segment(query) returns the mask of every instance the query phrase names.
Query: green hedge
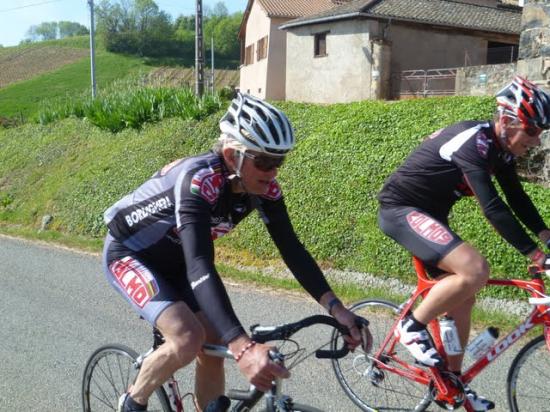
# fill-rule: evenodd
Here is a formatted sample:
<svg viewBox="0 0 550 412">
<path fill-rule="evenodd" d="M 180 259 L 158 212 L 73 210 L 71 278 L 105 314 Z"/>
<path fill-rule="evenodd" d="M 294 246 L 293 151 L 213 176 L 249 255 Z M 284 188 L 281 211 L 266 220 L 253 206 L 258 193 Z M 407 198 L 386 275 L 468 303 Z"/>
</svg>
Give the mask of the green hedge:
<svg viewBox="0 0 550 412">
<path fill-rule="evenodd" d="M 455 97 L 391 102 L 367 102 L 326 106 L 286 103 L 278 104 L 289 114 L 297 133 L 298 145 L 280 172 L 279 177 L 295 227 L 301 239 L 317 259 L 329 266 L 383 275 L 390 274 L 411 281 L 413 277 L 409 255 L 379 231 L 376 220 L 377 205 L 376 196 L 385 179 L 426 135 L 453 122 L 468 119 L 489 119 L 493 110 L 493 100 L 489 98 L 468 98 Z M 167 120 L 155 125 L 146 125 L 142 131 L 125 130 L 115 135 L 100 130 L 85 121 L 71 119 L 47 126 L 28 125 L 0 131 L 0 220 L 38 227 L 43 213 L 54 214 L 54 228 L 66 232 L 97 237 L 103 236 L 102 213 L 106 207 L 142 182 L 156 170 L 175 158 L 191 155 L 208 149 L 218 134 L 217 121 L 223 112 L 218 112 L 201 121 Z M 450 223 L 464 238 L 478 247 L 488 257 L 495 273 L 525 273 L 526 260 L 499 238 L 471 199 L 465 199 L 455 207 Z M 227 247 L 249 250 L 261 258 L 277 257 L 277 253 L 258 218 L 254 217 L 243 222 L 233 234 L 221 240 Z M 545 218 L 549 215 L 549 193 L 541 187 L 526 182 L 526 187 Z"/>
</svg>

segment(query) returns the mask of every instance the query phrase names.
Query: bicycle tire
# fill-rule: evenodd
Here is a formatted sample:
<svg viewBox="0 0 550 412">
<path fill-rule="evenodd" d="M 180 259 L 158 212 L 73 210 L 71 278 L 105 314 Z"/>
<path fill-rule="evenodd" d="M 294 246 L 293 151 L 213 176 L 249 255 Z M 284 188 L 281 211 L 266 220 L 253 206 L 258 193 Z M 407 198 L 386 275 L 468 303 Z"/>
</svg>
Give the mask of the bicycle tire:
<svg viewBox="0 0 550 412">
<path fill-rule="evenodd" d="M 428 387 L 413 381 L 397 374 L 376 368 L 361 349 L 357 348 L 354 352 L 350 352 L 345 358 L 332 360 L 332 365 L 338 381 L 346 394 L 361 410 L 371 412 L 379 410 L 406 411 L 425 411 L 431 402 L 431 397 Z M 373 299 L 367 299 L 354 304 L 349 308 L 352 312 L 369 320 L 369 328 L 373 337 L 373 354 L 380 347 L 388 333 L 398 313 L 398 306 L 389 301 Z M 395 349 L 401 359 L 410 364 L 414 364 L 414 359 L 403 346 L 398 345 Z M 338 331 L 334 331 L 331 340 L 331 348 L 335 348 L 341 345 L 341 335 Z M 388 357 L 384 362 L 392 364 L 393 357 Z M 398 366 L 394 362 L 392 366 Z"/>
<path fill-rule="evenodd" d="M 134 381 L 138 372 L 134 365 L 138 355 L 135 351 L 125 345 L 111 344 L 99 348 L 89 357 L 84 371 L 82 383 L 82 406 L 84 412 L 94 412 L 117 411 L 118 401 L 120 397 Z M 154 411 L 173 412 L 170 406 L 170 402 L 164 389 L 161 385 L 153 394 L 149 400 L 148 411 Z"/>
<path fill-rule="evenodd" d="M 515 357 L 510 367 L 507 379 L 507 396 L 510 411 L 514 412 L 523 411 L 543 411 L 549 409 L 550 401 L 550 394 L 547 389 L 547 384 L 550 379 L 550 353 L 546 345 L 545 337 L 542 335 L 533 339 L 526 344 Z"/>
</svg>

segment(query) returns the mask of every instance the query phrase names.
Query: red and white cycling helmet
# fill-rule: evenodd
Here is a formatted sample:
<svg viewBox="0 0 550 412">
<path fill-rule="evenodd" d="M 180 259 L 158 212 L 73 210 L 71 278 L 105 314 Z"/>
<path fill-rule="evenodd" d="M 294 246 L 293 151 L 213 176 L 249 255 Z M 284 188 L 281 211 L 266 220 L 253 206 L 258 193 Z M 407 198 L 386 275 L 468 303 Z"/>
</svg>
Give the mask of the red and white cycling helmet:
<svg viewBox="0 0 550 412">
<path fill-rule="evenodd" d="M 294 147 L 295 141 L 292 126 L 284 113 L 266 102 L 250 95 L 239 93 L 232 101 L 228 110 L 220 121 L 220 128 L 223 133 L 235 139 L 249 149 L 273 156 L 284 156 Z"/>
<path fill-rule="evenodd" d="M 506 86 L 496 94 L 496 98 L 500 113 L 519 120 L 524 126 L 535 126 L 542 129 L 550 129 L 550 96 L 544 91 L 531 82 L 519 76 L 515 76 L 512 82 Z"/>
</svg>

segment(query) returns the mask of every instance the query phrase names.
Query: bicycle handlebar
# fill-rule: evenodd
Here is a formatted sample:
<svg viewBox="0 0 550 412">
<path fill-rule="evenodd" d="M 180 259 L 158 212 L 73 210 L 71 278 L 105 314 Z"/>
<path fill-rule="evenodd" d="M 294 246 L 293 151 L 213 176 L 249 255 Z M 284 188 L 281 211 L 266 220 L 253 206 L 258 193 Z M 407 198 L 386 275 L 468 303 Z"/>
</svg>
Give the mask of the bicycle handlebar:
<svg viewBox="0 0 550 412">
<path fill-rule="evenodd" d="M 349 335 L 348 328 L 340 324 L 335 318 L 323 315 L 314 315 L 295 322 L 277 326 L 267 327 L 256 325 L 251 326 L 250 329 L 252 334 L 251 338 L 258 343 L 263 343 L 274 340 L 284 340 L 288 339 L 293 335 L 302 329 L 317 324 L 324 324 L 333 327 L 343 334 Z M 345 357 L 350 352 L 344 341 L 342 348 L 335 350 L 317 350 L 315 354 L 317 358 L 330 359 L 337 359 Z"/>
</svg>

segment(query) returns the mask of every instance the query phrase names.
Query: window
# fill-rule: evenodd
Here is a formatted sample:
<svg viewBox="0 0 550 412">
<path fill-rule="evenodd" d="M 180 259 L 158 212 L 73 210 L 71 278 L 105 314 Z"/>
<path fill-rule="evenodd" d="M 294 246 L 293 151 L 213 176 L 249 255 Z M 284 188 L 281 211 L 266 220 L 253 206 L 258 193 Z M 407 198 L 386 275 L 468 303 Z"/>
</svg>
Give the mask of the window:
<svg viewBox="0 0 550 412">
<path fill-rule="evenodd" d="M 518 61 L 518 56 L 519 46 L 516 44 L 511 44 L 488 41 L 487 51 L 486 64 L 495 64 L 510 63 Z"/>
<path fill-rule="evenodd" d="M 314 57 L 322 57 L 327 56 L 326 43 L 326 39 L 328 32 L 321 32 L 323 33 L 318 33 L 314 35 Z"/>
<path fill-rule="evenodd" d="M 245 50 L 245 56 L 244 63 L 245 65 L 249 65 L 253 63 L 254 44 L 250 44 L 252 45 L 247 46 Z"/>
<path fill-rule="evenodd" d="M 268 47 L 267 49 L 268 43 L 268 37 L 266 36 L 257 41 L 257 61 L 259 61 L 267 57 L 267 53 Z"/>
</svg>

